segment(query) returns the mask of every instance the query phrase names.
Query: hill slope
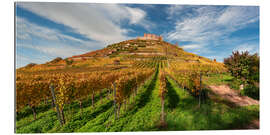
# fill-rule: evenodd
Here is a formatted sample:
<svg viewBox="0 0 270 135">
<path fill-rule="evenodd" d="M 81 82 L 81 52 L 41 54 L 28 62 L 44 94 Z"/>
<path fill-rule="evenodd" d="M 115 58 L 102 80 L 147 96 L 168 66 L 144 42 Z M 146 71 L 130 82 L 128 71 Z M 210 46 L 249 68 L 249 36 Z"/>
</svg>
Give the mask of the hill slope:
<svg viewBox="0 0 270 135">
<path fill-rule="evenodd" d="M 164 41 L 152 40 L 142 40 L 134 39 L 132 40 L 128 40 L 113 44 L 109 45 L 102 49 L 93 51 L 83 54 L 70 57 L 65 59 L 57 58 L 49 62 L 42 64 L 30 64 L 24 67 L 20 68 L 20 70 L 26 70 L 30 69 L 33 70 L 50 70 L 65 69 L 70 67 L 74 67 L 78 68 L 82 67 L 105 66 L 113 64 L 115 60 L 121 60 L 120 65 L 129 66 L 132 64 L 130 60 L 134 61 L 135 60 L 145 60 L 152 59 L 157 57 L 165 59 L 186 62 L 197 62 L 210 63 L 214 61 L 185 51 L 180 47 Z M 99 63 L 96 62 L 99 61 Z"/>
</svg>

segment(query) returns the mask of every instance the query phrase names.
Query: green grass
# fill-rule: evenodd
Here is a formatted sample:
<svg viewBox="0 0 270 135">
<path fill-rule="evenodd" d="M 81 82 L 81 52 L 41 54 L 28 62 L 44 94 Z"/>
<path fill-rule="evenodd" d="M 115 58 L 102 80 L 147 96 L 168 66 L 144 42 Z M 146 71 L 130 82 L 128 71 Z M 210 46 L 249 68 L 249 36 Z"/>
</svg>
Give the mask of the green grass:
<svg viewBox="0 0 270 135">
<path fill-rule="evenodd" d="M 229 86 L 231 88 L 237 90 L 239 90 L 240 82 L 228 73 L 223 73 L 225 74 L 214 74 L 207 76 L 203 76 L 203 83 L 206 85 L 220 85 L 225 84 Z"/>
<path fill-rule="evenodd" d="M 156 124 L 154 124 L 158 121 L 159 117 L 158 118 L 160 112 L 160 108 L 158 96 L 158 85 L 157 74 L 155 74 L 152 79 L 146 82 L 140 89 L 140 93 L 136 96 L 134 101 L 128 106 L 126 111 L 125 112 L 123 108 L 121 111 L 119 119 L 115 121 L 114 119 L 113 110 L 111 110 L 101 115 L 94 120 L 93 121 L 89 121 L 86 125 L 79 129 L 78 132 L 95 132 L 104 131 L 108 132 L 129 131 L 142 131 L 157 130 L 156 128 Z"/>
<path fill-rule="evenodd" d="M 164 131 L 195 130 L 240 129 L 244 128 L 251 120 L 259 118 L 259 106 L 235 107 L 231 107 L 221 102 L 217 102 L 208 100 L 201 104 L 201 108 L 198 107 L 198 100 L 192 96 L 186 91 L 178 87 L 174 81 L 168 78 L 167 88 L 168 92 L 165 101 L 166 126 L 160 126 L 161 103 L 159 95 L 159 86 L 158 71 L 138 89 L 138 93 L 134 100 L 132 96 L 128 101 L 132 101 L 127 106 L 127 110 L 125 110 L 123 104 L 122 106 L 119 119 L 115 120 L 114 113 L 113 101 L 104 97 L 102 103 L 99 99 L 100 95 L 98 94 L 95 99 L 95 108 L 91 107 L 91 99 L 85 100 L 83 103 L 83 111 L 81 116 L 80 108 L 78 103 L 73 103 L 65 106 L 64 110 L 67 123 L 61 127 L 58 121 L 56 112 L 52 109 L 50 109 L 50 105 L 42 105 L 37 108 L 37 120 L 33 120 L 32 112 L 30 108 L 26 108 L 18 115 L 16 123 L 16 133 L 44 133 L 67 132 L 108 132 L 131 131 Z M 211 77 L 206 83 L 210 83 L 223 82 L 218 79 L 214 82 Z M 226 79 L 231 79 L 228 75 Z M 105 93 L 100 94 L 105 97 Z"/>
<path fill-rule="evenodd" d="M 169 107 L 173 105 L 167 106 L 167 117 L 168 130 L 207 130 L 230 129 L 240 129 L 245 128 L 245 126 L 253 120 L 259 118 L 259 105 L 252 106 L 242 107 L 236 107 L 232 108 L 224 104 L 212 101 L 208 99 L 202 103 L 199 109 L 198 103 L 198 99 L 194 98 L 193 96 L 189 95 L 189 93 L 183 89 L 179 88 L 176 83 L 172 80 L 168 78 L 168 93 L 174 93 L 168 98 L 173 98 L 174 102 L 168 104 L 174 103 L 173 108 Z"/>
</svg>

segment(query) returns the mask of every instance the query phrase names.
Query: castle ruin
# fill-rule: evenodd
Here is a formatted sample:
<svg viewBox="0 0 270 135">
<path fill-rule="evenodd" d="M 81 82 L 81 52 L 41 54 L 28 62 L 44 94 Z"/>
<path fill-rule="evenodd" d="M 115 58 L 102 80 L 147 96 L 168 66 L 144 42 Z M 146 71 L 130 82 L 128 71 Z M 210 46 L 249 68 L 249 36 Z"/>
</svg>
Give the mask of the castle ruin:
<svg viewBox="0 0 270 135">
<path fill-rule="evenodd" d="M 163 41 L 163 40 L 162 36 L 160 36 L 153 34 L 144 33 L 144 36 L 142 37 L 137 37 L 138 40 L 154 40 Z"/>
</svg>

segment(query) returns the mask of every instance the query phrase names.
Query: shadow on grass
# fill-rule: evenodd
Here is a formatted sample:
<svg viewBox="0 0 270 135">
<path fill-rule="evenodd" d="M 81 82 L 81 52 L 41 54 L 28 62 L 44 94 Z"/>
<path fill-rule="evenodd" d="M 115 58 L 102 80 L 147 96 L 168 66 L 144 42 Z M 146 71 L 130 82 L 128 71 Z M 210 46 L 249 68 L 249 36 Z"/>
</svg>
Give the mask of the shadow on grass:
<svg viewBox="0 0 270 135">
<path fill-rule="evenodd" d="M 136 113 L 139 109 L 144 107 L 150 100 L 151 95 L 153 90 L 154 90 L 156 83 L 156 82 L 158 78 L 158 72 L 157 70 L 153 78 L 147 88 L 146 91 L 145 91 L 142 93 L 138 95 L 138 99 L 137 97 L 135 102 L 138 102 L 132 106 L 134 107 L 134 108 L 126 113 L 124 116 L 127 115 L 132 115 Z"/>
<path fill-rule="evenodd" d="M 207 92 L 210 99 L 215 102 L 218 103 L 224 104 L 232 108 L 236 108 L 238 106 L 236 104 L 220 97 L 220 96 L 216 94 L 208 87 L 204 88 L 206 92 Z"/>
<path fill-rule="evenodd" d="M 151 81 L 148 87 L 147 86 L 147 90 L 140 96 L 140 99 L 137 105 L 136 104 L 137 108 L 138 109 L 143 107 L 149 102 L 150 98 L 151 95 L 153 90 L 154 90 L 158 76 L 158 71 L 157 71 L 154 76 L 154 77 Z"/>
<path fill-rule="evenodd" d="M 176 108 L 180 100 L 179 96 L 177 95 L 176 91 L 172 85 L 167 81 L 166 83 L 168 84 L 166 84 L 168 92 L 167 94 L 168 102 L 168 108 L 172 109 Z"/>
<path fill-rule="evenodd" d="M 22 120 L 21 119 L 31 115 L 33 115 L 32 109 L 28 106 L 24 108 L 21 112 L 17 112 L 16 115 L 16 121 Z M 47 111 L 51 108 L 51 104 L 49 103 L 47 104 L 42 104 L 36 107 L 36 112 L 37 114 L 43 112 Z"/>
<path fill-rule="evenodd" d="M 22 120 L 21 119 L 31 115 L 33 115 L 32 109 L 28 106 L 24 108 L 21 112 L 17 112 L 16 115 L 16 121 Z M 49 110 L 52 109 L 51 101 L 47 101 L 49 102 L 47 104 L 41 103 L 41 105 L 37 106 L 36 109 L 36 113 L 38 114 Z M 80 107 L 78 103 L 74 102 L 75 103 L 67 104 L 65 106 L 64 111 L 66 111 L 70 108 L 75 109 L 73 110 L 78 110 Z M 82 104 L 83 108 L 88 107 L 92 105 L 92 101 L 90 97 L 89 99 L 85 100 L 84 100 Z M 100 99 L 100 95 L 101 96 L 105 97 L 106 95 L 106 91 L 104 90 L 101 94 L 97 94 L 95 97 L 95 103 Z"/>
<path fill-rule="evenodd" d="M 95 118 L 102 113 L 106 112 L 108 109 L 112 107 L 113 103 L 113 101 L 109 101 L 108 103 L 104 104 L 102 104 L 102 105 L 95 108 L 95 111 L 91 112 L 91 110 L 87 110 L 87 111 L 82 113 L 82 117 L 80 114 L 78 114 L 72 119 L 67 123 L 65 124 L 61 130 L 63 132 L 74 132 L 75 130 L 80 128 L 86 124 L 86 123 Z"/>
<path fill-rule="evenodd" d="M 131 120 L 132 120 L 131 117 L 135 115 L 138 111 L 140 109 L 144 107 L 150 100 L 152 92 L 155 88 L 158 77 L 158 70 L 157 70 L 154 75 L 153 78 L 149 84 L 144 92 L 138 94 L 136 98 L 135 105 L 134 103 L 131 107 L 131 109 L 127 110 L 124 114 L 120 116 L 120 119 L 119 119 L 109 127 L 108 131 L 122 131 L 125 125 Z"/>
<path fill-rule="evenodd" d="M 46 132 L 50 129 L 53 128 L 53 127 L 55 123 L 50 121 L 54 121 L 58 119 L 54 116 L 57 114 L 53 111 L 48 111 L 50 112 L 45 112 L 45 113 L 41 115 L 43 116 L 38 116 L 37 119 L 30 122 L 27 122 L 26 124 L 16 127 L 16 133 L 39 133 Z"/>
</svg>

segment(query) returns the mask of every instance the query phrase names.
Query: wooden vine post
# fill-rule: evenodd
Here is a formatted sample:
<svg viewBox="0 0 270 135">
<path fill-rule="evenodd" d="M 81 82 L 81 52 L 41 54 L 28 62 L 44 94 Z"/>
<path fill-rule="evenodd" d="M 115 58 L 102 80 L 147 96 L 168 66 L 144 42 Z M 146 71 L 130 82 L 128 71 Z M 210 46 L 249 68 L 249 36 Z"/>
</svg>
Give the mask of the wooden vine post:
<svg viewBox="0 0 270 135">
<path fill-rule="evenodd" d="M 161 120 L 163 124 L 165 121 L 164 107 L 164 94 L 162 92 L 161 98 L 161 102 L 162 108 L 161 113 L 162 111 L 161 116 Z"/>
<path fill-rule="evenodd" d="M 109 100 L 111 95 L 110 94 L 110 90 L 108 89 L 106 93 L 108 94 L 106 96 L 107 100 Z"/>
<path fill-rule="evenodd" d="M 115 119 L 115 121 L 117 117 L 117 113 L 116 100 L 116 87 L 114 82 L 113 84 L 113 93 L 114 107 Z"/>
<path fill-rule="evenodd" d="M 82 100 L 79 100 L 80 110 L 80 115 L 82 116 L 83 111 L 82 104 Z"/>
<path fill-rule="evenodd" d="M 101 89 L 100 92 L 100 96 L 101 104 L 103 104 L 103 100 L 102 102 L 103 98 L 102 95 L 103 89 Z"/>
<path fill-rule="evenodd" d="M 200 107 L 201 102 L 201 98 L 202 84 L 202 73 L 200 73 L 200 83 L 199 96 L 199 109 Z"/>
<path fill-rule="evenodd" d="M 59 112 L 61 112 L 62 122 L 64 124 L 67 122 L 65 120 L 64 109 L 60 109 L 62 110 Z"/>
<path fill-rule="evenodd" d="M 117 113 L 117 119 L 119 119 L 121 108 L 122 103 L 120 103 L 118 104 Z"/>
<path fill-rule="evenodd" d="M 63 126 L 63 120 L 62 122 L 61 117 L 59 107 L 57 103 L 56 102 L 56 98 L 53 85 L 50 85 L 50 87 L 53 99 L 53 102 L 56 108 L 57 112 L 57 117 L 59 121 L 61 126 Z"/>
<path fill-rule="evenodd" d="M 52 98 L 51 101 L 52 99 L 51 105 L 53 109 L 55 107 L 55 103 L 52 101 L 54 101 L 52 96 Z"/>
<path fill-rule="evenodd" d="M 35 106 L 30 106 L 32 110 L 33 114 L 34 120 L 36 120 L 36 114 L 37 116 L 36 111 L 36 110 Z"/>
<path fill-rule="evenodd" d="M 94 108 L 95 107 L 94 104 L 94 99 L 95 93 L 93 89 L 92 94 L 92 107 Z"/>
</svg>

